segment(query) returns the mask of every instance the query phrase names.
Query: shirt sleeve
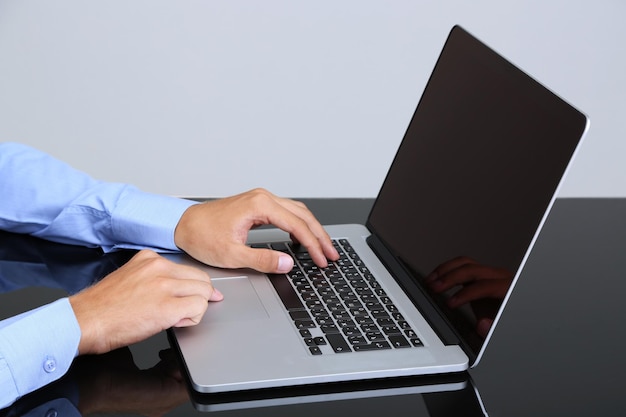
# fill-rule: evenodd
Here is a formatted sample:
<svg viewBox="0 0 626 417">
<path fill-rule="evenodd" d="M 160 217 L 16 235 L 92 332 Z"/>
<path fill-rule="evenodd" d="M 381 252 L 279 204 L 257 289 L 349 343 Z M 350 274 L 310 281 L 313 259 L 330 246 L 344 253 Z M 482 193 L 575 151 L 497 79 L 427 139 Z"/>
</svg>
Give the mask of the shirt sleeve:
<svg viewBox="0 0 626 417">
<path fill-rule="evenodd" d="M 12 143 L 0 143 L 0 229 L 17 233 L 22 233 L 62 243 L 101 247 L 106 251 L 119 247 L 128 248 L 149 248 L 159 251 L 177 250 L 174 240 L 175 227 L 185 210 L 195 203 L 181 199 L 142 192 L 133 186 L 99 181 L 44 153 L 23 145 Z M 68 299 L 64 298 L 46 306 L 0 322 L 0 409 L 14 402 L 17 398 L 48 384 L 66 373 L 77 352 L 80 335 L 80 329 Z"/>
<path fill-rule="evenodd" d="M 0 229 L 18 233 L 23 233 L 62 243 L 101 247 L 106 251 L 116 248 L 150 248 L 156 250 L 177 250 L 174 240 L 175 227 L 185 210 L 195 202 L 182 199 L 143 192 L 132 185 L 99 181 L 44 153 L 24 145 L 13 143 L 0 143 L 0 194 L 2 198 L 0 205 Z"/>
<path fill-rule="evenodd" d="M 11 318 L 0 321 L 0 388 L 0 409 L 9 405 L 22 396 L 48 384 L 58 379 L 67 372 L 73 360 L 77 355 L 81 332 L 68 298 L 64 298 L 52 303 Z"/>
</svg>

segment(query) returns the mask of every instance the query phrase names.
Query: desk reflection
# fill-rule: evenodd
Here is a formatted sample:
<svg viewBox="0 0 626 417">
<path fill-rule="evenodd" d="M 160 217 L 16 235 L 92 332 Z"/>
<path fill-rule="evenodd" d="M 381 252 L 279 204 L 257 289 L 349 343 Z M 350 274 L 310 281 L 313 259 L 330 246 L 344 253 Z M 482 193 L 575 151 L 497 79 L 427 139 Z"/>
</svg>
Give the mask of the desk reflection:
<svg viewBox="0 0 626 417">
<path fill-rule="evenodd" d="M 186 385 L 172 351 L 168 349 L 159 353 L 161 360 L 151 368 L 142 370 L 135 365 L 130 349 L 123 348 L 102 355 L 78 357 L 67 374 L 61 379 L 38 391 L 19 400 L 11 407 L 0 413 L 3 417 L 18 416 L 74 416 L 131 414 L 152 417 L 163 416 L 179 405 L 189 401 Z"/>
<path fill-rule="evenodd" d="M 27 236 L 0 231 L 0 294 L 33 287 L 55 289 L 62 290 L 64 294 L 74 294 L 107 275 L 129 260 L 134 255 L 135 251 L 121 251 L 105 254 L 99 249 L 59 244 Z M 7 308 L 0 312 L 0 319 L 8 317 L 12 313 Z"/>
<path fill-rule="evenodd" d="M 289 389 L 210 395 L 189 392 L 186 376 L 181 374 L 177 359 L 170 349 L 160 351 L 160 362 L 148 369 L 141 370 L 135 365 L 130 349 L 124 348 L 101 355 L 79 357 L 69 372 L 60 380 L 19 400 L 8 409 L 0 410 L 0 417 L 28 416 L 55 417 L 69 416 L 74 417 L 95 415 L 179 416 L 209 414 L 221 416 L 294 416 L 345 415 L 378 416 L 392 409 L 395 415 L 401 412 L 414 416 L 433 417 L 453 416 L 476 417 L 486 415 L 478 393 L 468 374 L 396 379 Z"/>
</svg>

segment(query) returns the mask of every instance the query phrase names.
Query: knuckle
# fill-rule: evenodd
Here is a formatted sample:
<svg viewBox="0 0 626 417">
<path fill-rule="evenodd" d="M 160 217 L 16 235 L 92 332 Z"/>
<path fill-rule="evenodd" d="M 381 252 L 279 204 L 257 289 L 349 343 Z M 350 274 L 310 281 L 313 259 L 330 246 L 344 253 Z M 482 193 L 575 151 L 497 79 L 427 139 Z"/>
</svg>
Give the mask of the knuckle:
<svg viewBox="0 0 626 417">
<path fill-rule="evenodd" d="M 302 209 L 304 209 L 308 210 L 308 208 L 306 204 L 301 201 L 297 200 L 292 200 L 295 205 Z"/>
<path fill-rule="evenodd" d="M 257 251 L 256 262 L 257 264 L 261 269 L 266 270 L 270 269 L 274 266 L 273 263 L 273 259 L 274 257 L 272 252 L 268 250 L 259 250 Z"/>
<path fill-rule="evenodd" d="M 151 279 L 151 283 L 150 285 L 154 287 L 162 294 L 168 294 L 171 292 L 172 288 L 172 283 L 170 279 L 168 277 L 159 275 L 160 276 L 156 276 Z"/>
</svg>

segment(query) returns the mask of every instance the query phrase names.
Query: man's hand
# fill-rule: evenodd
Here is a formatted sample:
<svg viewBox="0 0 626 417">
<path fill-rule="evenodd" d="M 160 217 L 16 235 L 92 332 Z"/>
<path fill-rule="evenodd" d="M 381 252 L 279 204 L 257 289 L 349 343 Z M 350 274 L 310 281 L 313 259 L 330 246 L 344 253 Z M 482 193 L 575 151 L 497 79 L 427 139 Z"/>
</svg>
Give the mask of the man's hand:
<svg viewBox="0 0 626 417">
<path fill-rule="evenodd" d="M 199 269 L 171 262 L 151 251 L 145 250 L 135 255 L 129 262 L 94 285 L 69 298 L 82 333 L 79 348 L 79 354 L 102 353 L 140 341 L 173 326 L 179 327 L 197 324 L 201 319 L 207 308 L 207 301 L 218 301 L 223 298 L 222 294 L 213 288 L 208 275 Z"/>
<path fill-rule="evenodd" d="M 266 249 L 253 249 L 245 245 L 249 231 L 256 226 L 271 224 L 289 233 L 292 239 L 306 247 L 315 263 L 321 267 L 327 267 L 327 259 L 336 260 L 339 256 L 325 230 L 303 203 L 288 199 L 278 197 L 263 189 L 256 189 L 235 196 L 192 206 L 182 215 L 175 232 L 175 242 L 178 247 L 200 261 L 214 266 L 230 268 L 249 267 L 262 272 L 288 272 L 293 266 L 293 259 L 283 253 Z"/>
</svg>

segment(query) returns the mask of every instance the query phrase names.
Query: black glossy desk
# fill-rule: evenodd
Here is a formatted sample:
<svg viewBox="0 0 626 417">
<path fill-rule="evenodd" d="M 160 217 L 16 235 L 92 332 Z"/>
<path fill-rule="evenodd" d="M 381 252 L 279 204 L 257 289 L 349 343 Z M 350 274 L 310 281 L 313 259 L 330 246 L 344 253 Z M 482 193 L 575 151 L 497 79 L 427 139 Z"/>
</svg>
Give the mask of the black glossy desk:
<svg viewBox="0 0 626 417">
<path fill-rule="evenodd" d="M 367 384 L 351 384 L 294 391 L 272 392 L 257 396 L 201 397 L 189 396 L 184 379 L 175 379 L 178 363 L 171 353 L 165 332 L 131 347 L 105 355 L 79 358 L 64 379 L 21 400 L 0 415 L 158 415 L 179 416 L 211 414 L 221 416 L 346 415 L 478 416 L 484 415 L 481 400 L 489 416 L 626 416 L 624 372 L 626 339 L 623 333 L 626 308 L 622 302 L 626 292 L 626 199 L 559 199 L 556 204 L 528 261 L 510 302 L 482 361 L 468 373 L 434 378 L 404 379 Z M 0 319 L 55 299 L 88 283 L 125 261 L 129 254 L 121 253 L 103 256 L 98 251 L 52 244 L 21 236 L 0 234 L 0 261 L 14 261 L 36 265 L 41 274 L 22 288 L 0 295 Z M 304 200 L 323 223 L 364 222 L 373 200 L 350 199 Z M 54 277 L 73 277 L 59 284 Z"/>
</svg>

